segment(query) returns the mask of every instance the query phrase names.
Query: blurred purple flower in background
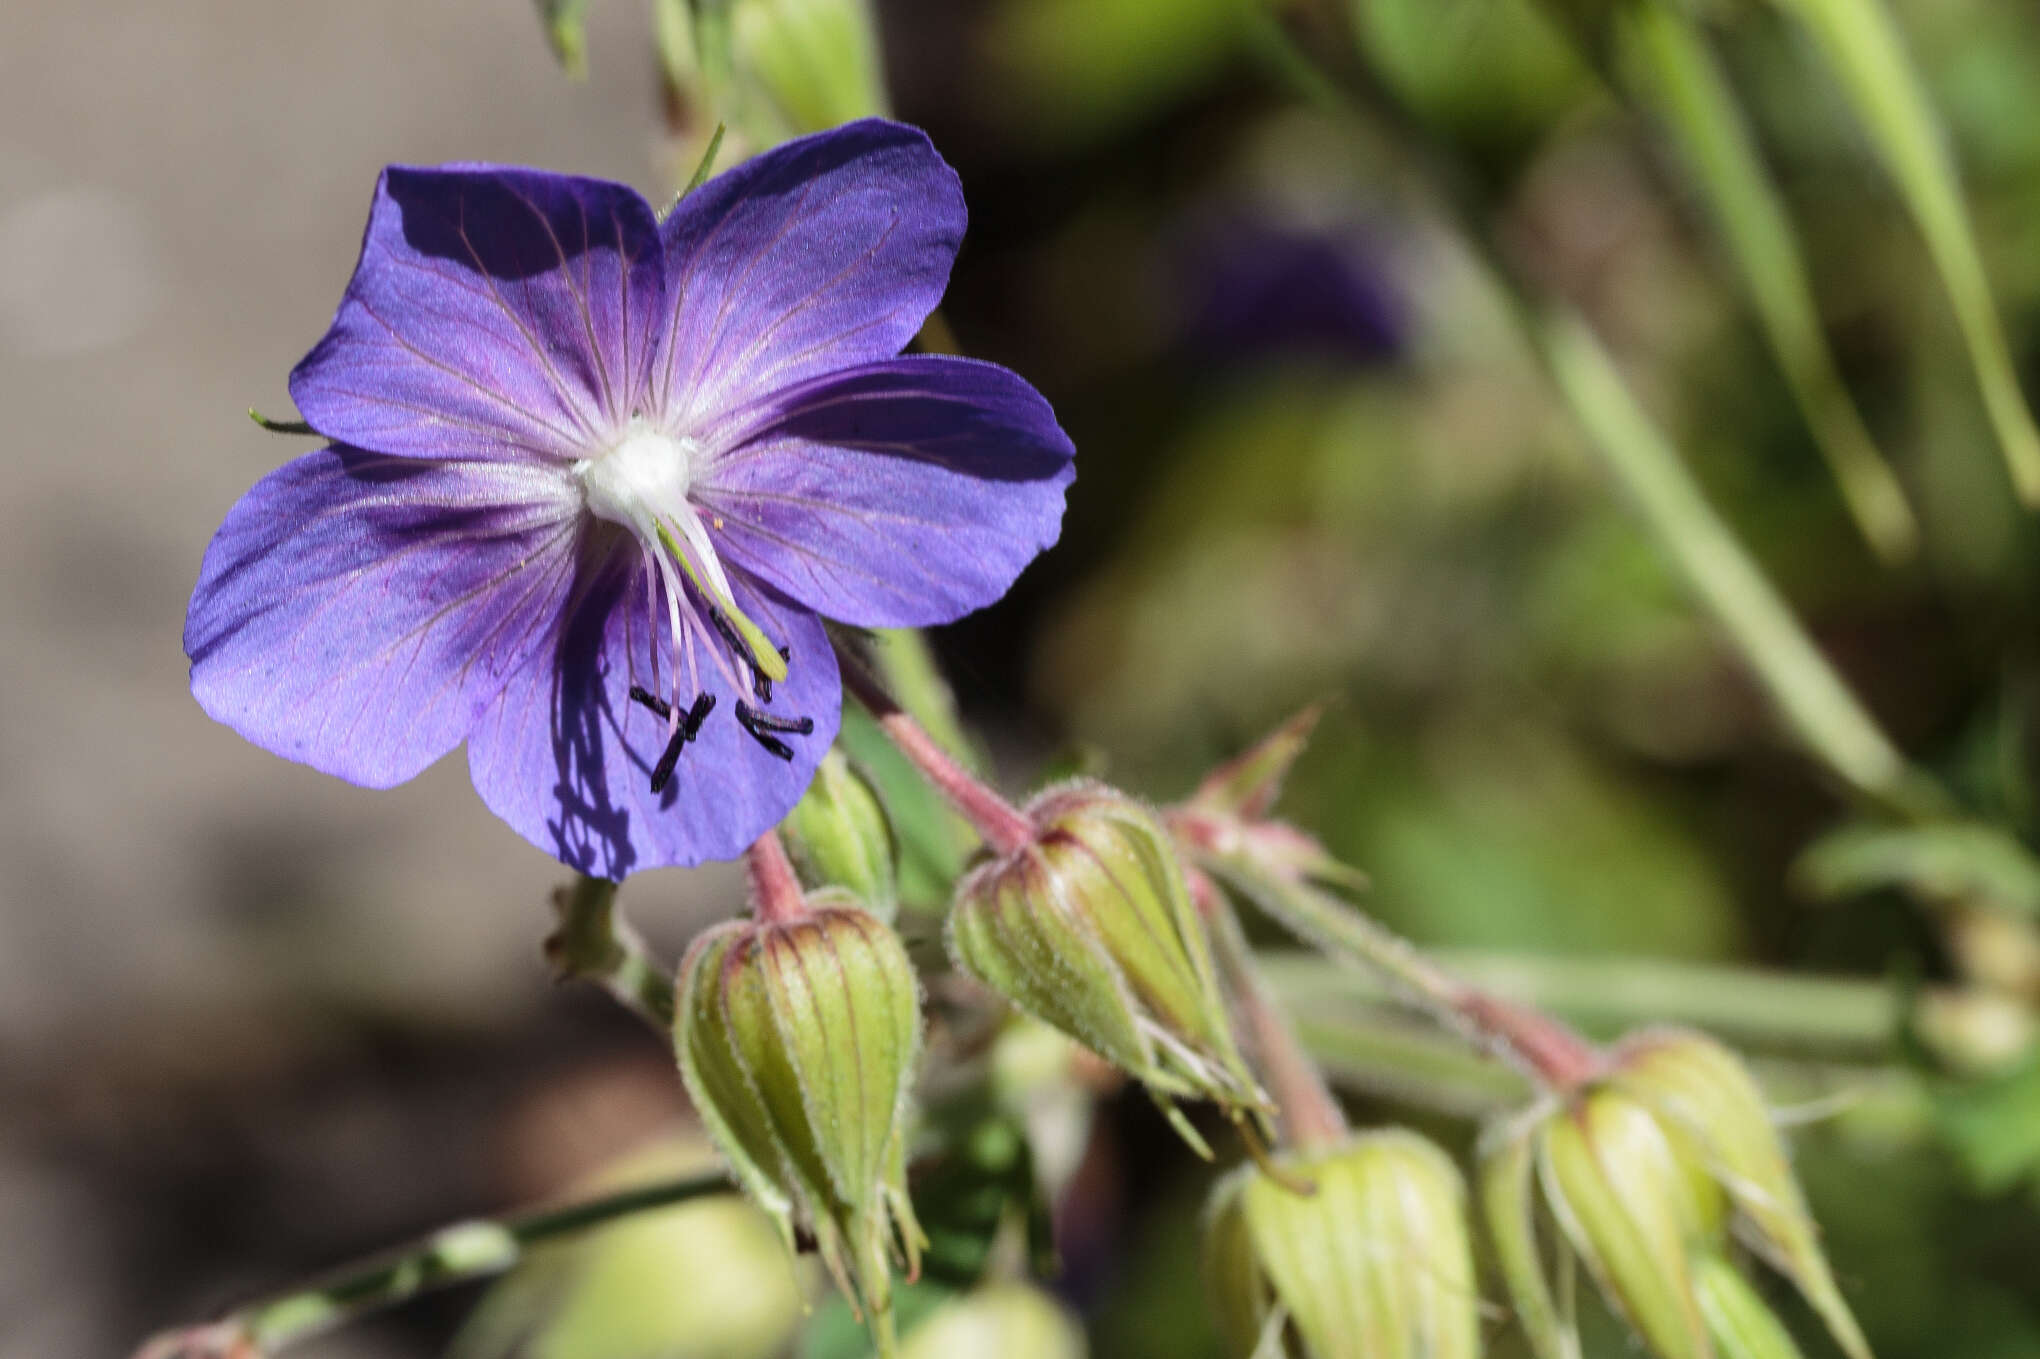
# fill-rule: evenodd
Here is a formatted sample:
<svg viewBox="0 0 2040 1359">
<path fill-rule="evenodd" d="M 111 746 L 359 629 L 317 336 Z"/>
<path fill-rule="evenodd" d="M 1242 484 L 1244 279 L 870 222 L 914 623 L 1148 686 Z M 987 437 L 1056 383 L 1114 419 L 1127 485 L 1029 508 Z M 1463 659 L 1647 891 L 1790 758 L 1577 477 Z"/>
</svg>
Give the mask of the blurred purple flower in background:
<svg viewBox="0 0 2040 1359">
<path fill-rule="evenodd" d="M 835 660 L 818 614 L 865 627 L 940 624 L 993 601 L 1058 533 L 1073 450 L 1039 393 L 1005 368 L 956 358 L 898 355 L 941 297 L 965 224 L 957 178 L 918 130 L 873 119 L 784 145 L 689 193 L 664 221 L 627 186 L 510 167 L 389 168 L 379 181 L 359 264 L 328 333 L 291 374 L 291 392 L 309 425 L 334 443 L 265 477 L 230 513 L 206 554 L 184 633 L 194 693 L 207 712 L 265 748 L 368 787 L 403 783 L 465 740 L 474 786 L 497 816 L 572 867 L 603 876 L 732 856 L 791 809 L 835 734 L 841 700 Z"/>
<path fill-rule="evenodd" d="M 1396 355 L 1409 330 L 1405 304 L 1393 288 L 1381 247 L 1356 225 L 1303 225 L 1282 220 L 1268 211 L 1232 209 L 1210 216 L 1183 234 L 1171 254 L 1172 295 L 1179 300 L 1180 323 L 1185 342 L 1200 356 L 1228 360 L 1306 357 L 1352 363 L 1377 362 Z"/>
</svg>

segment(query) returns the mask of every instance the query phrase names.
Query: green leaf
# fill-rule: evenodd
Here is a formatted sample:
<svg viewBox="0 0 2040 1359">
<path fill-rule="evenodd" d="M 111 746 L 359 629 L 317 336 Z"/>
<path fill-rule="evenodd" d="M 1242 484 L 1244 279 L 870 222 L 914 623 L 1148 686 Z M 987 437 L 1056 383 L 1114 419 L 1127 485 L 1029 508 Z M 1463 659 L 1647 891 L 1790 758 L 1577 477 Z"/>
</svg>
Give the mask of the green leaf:
<svg viewBox="0 0 2040 1359">
<path fill-rule="evenodd" d="M 1864 537 L 1886 562 L 1908 557 L 1917 543 L 1917 526 L 1896 480 L 1882 459 L 1845 388 L 1823 333 L 1810 281 L 1784 209 L 1721 70 L 1698 27 L 1671 0 L 1633 0 L 1621 11 L 1618 35 L 1630 82 L 1657 110 L 1692 170 L 1749 290 L 1759 318 L 1803 414 Z"/>
<path fill-rule="evenodd" d="M 2005 832 L 1980 823 L 1948 822 L 1915 826 L 1854 823 L 1829 832 L 1802 853 L 1790 872 L 1802 890 L 1824 899 L 1836 899 L 1888 887 L 1905 887 L 1937 900 L 1977 904 L 2023 915 L 2040 914 L 2040 864 L 2028 849 Z"/>
</svg>

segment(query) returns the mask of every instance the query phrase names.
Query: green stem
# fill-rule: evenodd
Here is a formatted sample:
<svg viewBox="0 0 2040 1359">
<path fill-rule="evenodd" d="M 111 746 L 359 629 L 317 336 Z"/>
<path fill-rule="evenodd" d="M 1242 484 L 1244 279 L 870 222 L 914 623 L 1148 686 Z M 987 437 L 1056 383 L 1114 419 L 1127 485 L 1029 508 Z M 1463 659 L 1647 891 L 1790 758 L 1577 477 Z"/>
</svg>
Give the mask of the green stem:
<svg viewBox="0 0 2040 1359">
<path fill-rule="evenodd" d="M 1552 1011 L 1594 1033 L 1614 1035 L 1649 1022 L 1684 1023 L 1709 1030 L 1741 1046 L 1786 1053 L 1863 1059 L 1887 1056 L 1902 1018 L 1902 1000 L 1894 988 L 1880 981 L 1813 977 L 1734 967 L 1627 958 L 1584 958 L 1463 952 L 1438 955 L 1443 965 L 1478 985 L 1525 1004 Z M 1296 951 L 1260 955 L 1260 972 L 1292 1008 L 1316 1016 L 1374 1007 L 1393 998 L 1392 991 L 1314 954 Z"/>
<path fill-rule="evenodd" d="M 1617 12 L 1617 34 L 1629 83 L 1638 98 L 1654 106 L 1692 169 L 1789 386 L 1862 534 L 1883 560 L 1894 563 L 1911 555 L 1918 529 L 1897 481 L 1879 453 L 1845 387 L 1821 327 L 1818 310 L 1798 242 L 1727 79 L 1699 27 L 1675 0 L 1628 0 Z"/>
<path fill-rule="evenodd" d="M 1622 485 L 1680 573 L 1744 656 L 1797 737 L 1853 789 L 1892 813 L 1917 820 L 1944 810 L 1948 799 L 1923 775 L 1910 767 L 1800 627 L 1783 600 L 1707 501 L 1675 450 L 1624 385 L 1608 355 L 1583 321 L 1563 302 L 1543 298 L 1521 280 L 1485 225 L 1477 197 L 1448 160 L 1430 149 L 1430 138 L 1401 108 L 1382 98 L 1379 111 L 1401 131 L 1406 149 L 1465 240 L 1481 255 L 1499 295 L 1517 315 L 1532 351 L 1583 429 L 1595 454 Z M 1263 13 L 1253 27 L 1269 70 L 1300 98 L 1346 119 L 1377 111 L 1358 107 L 1342 88 L 1330 84 L 1278 23 Z"/>
<path fill-rule="evenodd" d="M 1745 656 L 1778 709 L 1800 740 L 1854 790 L 1889 809 L 1929 816 L 1938 803 L 1814 645 L 1771 584 L 1705 498 L 1685 464 L 1627 389 L 1599 340 L 1570 308 L 1554 304 L 1524 307 L 1525 333 L 1604 466 L 1613 473 L 1687 582 Z"/>
<path fill-rule="evenodd" d="M 1507 1061 L 1544 1088 L 1567 1091 L 1595 1077 L 1605 1067 L 1600 1051 L 1565 1025 L 1536 1009 L 1477 987 L 1436 963 L 1404 939 L 1332 895 L 1306 883 L 1283 884 L 1279 891 L 1238 862 L 1214 861 L 1214 870 L 1287 928 L 1328 955 L 1383 978 L 1436 1019 Z"/>
<path fill-rule="evenodd" d="M 673 975 L 654 958 L 644 941 L 616 909 L 616 882 L 583 875 L 573 885 L 556 890 L 553 901 L 561 923 L 545 941 L 544 950 L 560 980 L 580 978 L 601 985 L 623 1004 L 644 1018 L 662 1033 L 671 1033 L 675 1002 Z"/>
<path fill-rule="evenodd" d="M 503 1273 L 517 1264 L 529 1247 L 635 1214 L 668 1207 L 700 1197 L 729 1192 L 729 1180 L 716 1171 L 660 1182 L 579 1203 L 503 1219 L 484 1219 L 449 1225 L 414 1243 L 343 1268 L 319 1280 L 237 1309 L 220 1322 L 163 1336 L 144 1346 L 135 1359 L 172 1359 L 187 1355 L 267 1355 L 431 1291 Z"/>
<path fill-rule="evenodd" d="M 1996 311 L 1945 130 L 1939 124 L 1891 14 L 1879 0 L 1778 0 L 1778 7 L 1801 20 L 1829 64 L 1912 213 L 1946 289 L 2019 501 L 2029 508 L 2040 506 L 2040 433 L 2019 386 L 2017 368 Z"/>
</svg>

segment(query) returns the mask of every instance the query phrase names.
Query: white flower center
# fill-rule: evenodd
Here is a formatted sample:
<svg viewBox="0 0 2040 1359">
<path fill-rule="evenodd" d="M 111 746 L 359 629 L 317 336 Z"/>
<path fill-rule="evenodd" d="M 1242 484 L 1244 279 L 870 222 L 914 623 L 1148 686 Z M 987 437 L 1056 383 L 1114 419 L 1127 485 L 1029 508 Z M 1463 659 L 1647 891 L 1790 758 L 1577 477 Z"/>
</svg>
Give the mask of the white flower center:
<svg viewBox="0 0 2040 1359">
<path fill-rule="evenodd" d="M 695 471 L 706 453 L 701 444 L 634 419 L 608 451 L 575 463 L 589 513 L 628 528 L 636 538 L 646 569 L 647 602 L 655 631 L 658 606 L 663 601 L 668 645 L 664 677 L 644 676 L 646 684 L 630 683 L 630 697 L 666 721 L 666 748 L 651 771 L 652 792 L 659 793 L 673 774 L 682 752 L 716 704 L 713 693 L 695 687 L 702 679 L 690 661 L 689 637 L 700 637 L 729 692 L 736 694 L 735 719 L 768 753 L 788 761 L 795 755 L 782 736 L 811 734 L 813 719 L 774 716 L 751 703 L 771 704 L 773 683 L 788 677 L 788 656 L 739 606 L 708 529 L 689 497 Z"/>
<path fill-rule="evenodd" d="M 599 517 L 628 526 L 642 536 L 656 540 L 655 523 L 685 512 L 695 464 L 704 450 L 691 438 L 679 438 L 634 419 L 621 440 L 605 453 L 578 464 L 589 510 Z"/>
</svg>

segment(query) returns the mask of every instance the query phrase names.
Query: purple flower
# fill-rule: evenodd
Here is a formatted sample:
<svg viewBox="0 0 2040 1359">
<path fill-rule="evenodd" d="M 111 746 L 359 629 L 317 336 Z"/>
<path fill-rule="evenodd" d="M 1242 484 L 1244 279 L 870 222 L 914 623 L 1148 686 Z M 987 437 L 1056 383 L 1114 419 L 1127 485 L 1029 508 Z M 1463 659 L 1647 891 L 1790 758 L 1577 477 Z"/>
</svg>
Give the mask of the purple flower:
<svg viewBox="0 0 2040 1359">
<path fill-rule="evenodd" d="M 334 443 L 265 477 L 230 513 L 206 554 L 184 632 L 195 696 L 208 713 L 265 748 L 365 786 L 407 781 L 464 740 L 478 793 L 516 831 L 578 869 L 602 875 L 732 856 L 791 809 L 835 734 L 842 697 L 821 614 L 862 627 L 939 624 L 993 601 L 1058 533 L 1073 451 L 1042 397 L 1007 369 L 962 359 L 898 354 L 941 296 L 965 223 L 958 180 L 918 130 L 869 120 L 785 145 L 705 184 L 662 220 L 627 186 L 510 167 L 389 168 L 379 181 L 359 263 L 328 333 L 291 374 L 291 392 L 309 425 Z"/>
</svg>

